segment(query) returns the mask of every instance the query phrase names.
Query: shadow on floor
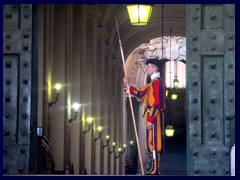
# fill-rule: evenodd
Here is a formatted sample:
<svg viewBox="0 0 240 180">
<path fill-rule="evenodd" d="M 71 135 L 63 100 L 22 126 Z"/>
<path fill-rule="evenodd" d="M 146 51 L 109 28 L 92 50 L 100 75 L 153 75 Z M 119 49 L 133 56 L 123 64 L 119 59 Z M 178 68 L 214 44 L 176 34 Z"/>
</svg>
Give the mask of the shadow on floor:
<svg viewBox="0 0 240 180">
<path fill-rule="evenodd" d="M 160 170 L 162 175 L 179 175 L 183 176 L 187 175 L 187 168 L 186 149 L 186 145 L 184 144 L 169 144 L 165 146 L 165 151 L 163 154 L 161 158 L 160 166 Z"/>
</svg>

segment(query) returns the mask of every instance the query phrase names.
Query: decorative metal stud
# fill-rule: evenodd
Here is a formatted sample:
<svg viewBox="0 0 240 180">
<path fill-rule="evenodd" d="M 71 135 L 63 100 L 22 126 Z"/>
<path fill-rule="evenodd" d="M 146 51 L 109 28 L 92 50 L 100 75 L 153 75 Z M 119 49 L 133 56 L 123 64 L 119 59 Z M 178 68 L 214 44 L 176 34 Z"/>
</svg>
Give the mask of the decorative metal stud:
<svg viewBox="0 0 240 180">
<path fill-rule="evenodd" d="M 215 20 L 216 19 L 216 15 L 212 15 L 210 18 L 211 20 Z"/>
<path fill-rule="evenodd" d="M 6 50 L 10 50 L 11 48 L 11 46 L 10 45 L 6 45 L 5 48 Z"/>
<path fill-rule="evenodd" d="M 10 118 L 10 115 L 9 114 L 5 114 L 5 118 L 8 119 Z"/>
<path fill-rule="evenodd" d="M 8 19 L 11 19 L 12 17 L 12 13 L 8 13 L 4 16 Z"/>
<path fill-rule="evenodd" d="M 11 83 L 11 81 L 10 80 L 6 80 L 6 85 L 10 85 Z"/>
<path fill-rule="evenodd" d="M 211 155 L 214 155 L 212 156 L 216 155 L 216 151 L 211 151 Z"/>
<path fill-rule="evenodd" d="M 18 171 L 18 173 L 23 173 L 23 168 L 19 168 Z"/>
<path fill-rule="evenodd" d="M 23 148 L 20 149 L 20 154 L 25 154 L 25 149 Z"/>
<path fill-rule="evenodd" d="M 199 135 L 197 133 L 193 133 L 193 136 L 196 137 Z"/>
<path fill-rule="evenodd" d="M 192 68 L 195 69 L 199 68 L 198 67 L 198 65 L 194 63 L 193 65 L 192 63 Z"/>
<path fill-rule="evenodd" d="M 27 102 L 28 99 L 26 95 L 24 98 L 23 96 L 23 101 L 26 102 Z"/>
<path fill-rule="evenodd" d="M 195 14 L 193 17 L 193 20 L 197 20 L 198 18 L 197 14 L 196 16 Z"/>
<path fill-rule="evenodd" d="M 29 49 L 28 45 L 23 45 L 23 50 L 27 51 Z"/>
<path fill-rule="evenodd" d="M 229 69 L 232 69 L 234 65 L 231 63 L 228 64 Z"/>
<path fill-rule="evenodd" d="M 192 39 L 192 41 L 197 41 L 198 40 L 198 36 L 193 36 Z"/>
<path fill-rule="evenodd" d="M 211 169 L 211 173 L 214 174 L 216 173 L 216 170 L 215 169 Z"/>
<path fill-rule="evenodd" d="M 234 81 L 232 81 L 234 80 L 230 81 L 229 80 L 228 85 L 234 85 Z"/>
<path fill-rule="evenodd" d="M 229 156 L 230 154 L 227 150 L 225 153 L 225 156 Z"/>
<path fill-rule="evenodd" d="M 231 34 L 229 36 L 229 40 L 232 40 L 234 36 L 235 35 Z"/>
<path fill-rule="evenodd" d="M 21 134 L 24 138 L 25 136 L 26 138 L 27 134 L 26 132 L 22 132 Z"/>
<path fill-rule="evenodd" d="M 22 119 L 27 119 L 27 114 L 25 113 L 22 114 Z"/>
<path fill-rule="evenodd" d="M 193 120 L 198 120 L 198 116 L 196 114 L 194 117 L 193 115 Z"/>
<path fill-rule="evenodd" d="M 28 67 L 28 63 L 26 61 L 23 65 L 24 68 L 27 68 Z"/>
<path fill-rule="evenodd" d="M 5 67 L 7 68 L 11 68 L 11 62 L 9 61 L 5 63 Z"/>
<path fill-rule="evenodd" d="M 212 138 L 216 138 L 216 133 L 211 133 L 210 137 Z"/>
<path fill-rule="evenodd" d="M 233 51 L 233 46 L 229 46 L 228 49 L 228 51 Z"/>
<path fill-rule="evenodd" d="M 198 151 L 193 151 L 193 154 L 191 155 L 196 156 L 198 155 Z"/>
<path fill-rule="evenodd" d="M 192 85 L 195 86 L 199 85 L 198 84 L 198 81 L 193 81 Z"/>
<path fill-rule="evenodd" d="M 193 104 L 197 104 L 198 103 L 198 99 L 197 98 L 193 98 L 192 102 Z"/>
<path fill-rule="evenodd" d="M 10 96 L 5 96 L 5 102 L 10 102 L 11 100 Z"/>
<path fill-rule="evenodd" d="M 192 49 L 193 51 L 197 51 L 197 47 L 195 45 Z"/>
<path fill-rule="evenodd" d="M 199 173 L 199 169 L 194 169 L 194 174 L 198 174 Z"/>
<path fill-rule="evenodd" d="M 11 39 L 11 34 L 9 32 L 6 36 L 7 39 Z"/>
<path fill-rule="evenodd" d="M 216 69 L 216 64 L 210 64 L 210 69 Z"/>
<path fill-rule="evenodd" d="M 29 34 L 28 33 L 24 33 L 23 36 L 25 38 L 29 38 Z"/>
<path fill-rule="evenodd" d="M 9 153 L 8 152 L 5 148 L 3 153 L 5 154 Z"/>
<path fill-rule="evenodd" d="M 24 85 L 27 85 L 28 84 L 28 80 L 26 79 L 24 79 L 23 82 Z"/>
<path fill-rule="evenodd" d="M 28 18 L 29 16 L 30 15 L 26 14 L 25 13 L 24 18 Z"/>
<path fill-rule="evenodd" d="M 216 35 L 215 34 L 211 34 L 210 37 L 213 41 L 214 40 L 216 39 Z"/>
<path fill-rule="evenodd" d="M 210 117 L 211 120 L 215 120 L 215 115 L 213 114 L 211 114 Z"/>
<path fill-rule="evenodd" d="M 4 131 L 4 136 L 10 136 L 10 131 Z"/>
<path fill-rule="evenodd" d="M 216 49 L 215 46 L 212 46 L 211 49 L 213 51 Z"/>
<path fill-rule="evenodd" d="M 215 85 L 216 81 L 215 83 L 215 80 L 212 80 L 211 79 L 210 84 Z"/>
<path fill-rule="evenodd" d="M 215 104 L 216 103 L 216 99 L 215 98 L 211 98 L 210 101 L 211 104 Z"/>
</svg>

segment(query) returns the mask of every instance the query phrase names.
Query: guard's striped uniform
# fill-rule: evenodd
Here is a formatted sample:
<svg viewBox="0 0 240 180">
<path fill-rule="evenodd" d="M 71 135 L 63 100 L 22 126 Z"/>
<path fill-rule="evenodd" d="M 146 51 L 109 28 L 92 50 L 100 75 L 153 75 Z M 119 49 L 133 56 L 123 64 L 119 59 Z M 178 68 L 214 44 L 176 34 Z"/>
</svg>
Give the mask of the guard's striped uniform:
<svg viewBox="0 0 240 180">
<path fill-rule="evenodd" d="M 154 79 L 143 88 L 141 88 L 137 89 L 131 86 L 130 87 L 130 93 L 135 96 L 144 103 L 143 115 L 144 119 L 145 129 L 145 136 L 146 142 L 145 140 L 147 154 L 148 153 L 152 153 L 153 151 L 153 138 L 154 140 L 155 148 L 154 148 L 156 152 L 155 159 L 153 159 L 152 164 L 152 168 L 149 172 L 149 174 L 160 174 L 159 169 L 160 155 L 162 151 L 163 153 L 164 147 L 164 119 L 165 119 L 163 110 L 166 108 L 166 87 L 165 83 L 161 80 L 162 79 L 158 77 Z M 154 131 L 153 133 L 153 129 L 148 130 L 146 127 L 146 122 L 150 122 L 154 124 Z"/>
</svg>

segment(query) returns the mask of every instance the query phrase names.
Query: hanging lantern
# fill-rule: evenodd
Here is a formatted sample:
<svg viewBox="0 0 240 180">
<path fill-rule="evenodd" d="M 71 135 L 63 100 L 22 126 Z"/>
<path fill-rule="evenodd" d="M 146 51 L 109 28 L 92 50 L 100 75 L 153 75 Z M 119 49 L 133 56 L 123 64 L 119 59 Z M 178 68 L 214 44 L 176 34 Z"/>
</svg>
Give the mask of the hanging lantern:
<svg viewBox="0 0 240 180">
<path fill-rule="evenodd" d="M 172 125 L 168 125 L 165 130 L 166 136 L 171 137 L 174 135 L 174 130 Z"/>
<path fill-rule="evenodd" d="M 178 88 L 179 82 L 177 78 L 177 76 L 175 76 L 173 83 L 174 87 L 177 88 Z"/>
<path fill-rule="evenodd" d="M 149 22 L 152 10 L 152 5 L 146 4 L 128 4 L 127 6 L 126 4 L 130 20 L 132 25 L 147 25 L 148 21 Z"/>
</svg>

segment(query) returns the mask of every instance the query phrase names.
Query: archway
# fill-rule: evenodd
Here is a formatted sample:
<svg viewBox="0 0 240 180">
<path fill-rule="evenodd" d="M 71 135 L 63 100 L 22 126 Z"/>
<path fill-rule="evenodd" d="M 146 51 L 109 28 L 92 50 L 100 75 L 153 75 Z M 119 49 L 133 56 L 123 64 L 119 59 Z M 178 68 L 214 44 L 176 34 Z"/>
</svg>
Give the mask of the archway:
<svg viewBox="0 0 240 180">
<path fill-rule="evenodd" d="M 167 87 L 169 92 L 168 99 L 168 103 L 166 112 L 165 127 L 170 123 L 174 126 L 175 134 L 173 137 L 165 137 L 165 152 L 162 157 L 160 171 L 161 169 L 162 174 L 186 175 L 186 104 L 186 92 L 186 47 L 186 41 L 185 37 L 179 36 L 163 36 L 163 47 L 162 44 L 162 38 L 156 38 L 152 39 L 147 43 L 142 44 L 135 49 L 128 57 L 126 61 L 126 66 L 130 82 L 130 84 L 136 87 L 142 87 L 147 84 L 148 79 L 145 70 L 145 63 L 147 59 L 152 58 L 163 59 L 164 68 L 160 70 L 161 76 L 164 81 L 167 82 Z M 148 169 L 150 167 L 149 160 L 149 156 L 145 152 L 144 126 L 141 114 L 143 107 L 142 103 L 140 103 L 133 99 L 134 106 L 138 106 L 134 108 L 137 120 L 139 142 L 143 161 L 144 169 Z M 171 100 L 172 87 L 172 83 L 168 84 L 173 80 L 172 76 L 177 75 L 177 69 L 181 69 L 181 75 L 184 79 L 180 80 L 181 84 L 180 89 L 176 89 L 178 94 L 178 100 Z M 133 130 L 131 125 L 132 121 L 127 119 L 128 124 L 127 131 L 128 132 L 127 139 L 135 139 L 134 134 L 129 132 Z M 137 148 L 134 148 L 135 152 L 130 154 L 134 159 L 137 153 Z M 171 67 L 171 64 L 181 65 L 181 68 Z M 127 112 L 126 118 L 130 118 L 130 112 Z M 127 97 L 125 99 L 127 106 L 129 109 Z M 172 46 L 172 49 L 168 48 Z M 178 166 L 174 165 L 178 164 Z"/>
</svg>

